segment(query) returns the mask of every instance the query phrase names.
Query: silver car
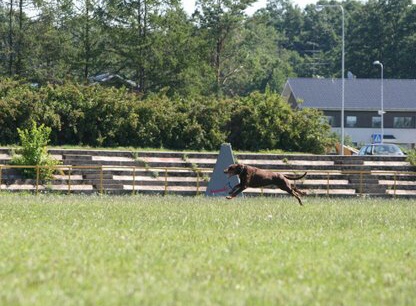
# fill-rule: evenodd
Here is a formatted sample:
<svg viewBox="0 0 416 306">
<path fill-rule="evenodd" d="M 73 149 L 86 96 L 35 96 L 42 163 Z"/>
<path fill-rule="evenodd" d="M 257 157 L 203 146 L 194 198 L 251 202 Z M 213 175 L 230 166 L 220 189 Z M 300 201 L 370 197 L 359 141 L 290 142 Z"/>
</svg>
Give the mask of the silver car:
<svg viewBox="0 0 416 306">
<path fill-rule="evenodd" d="M 405 155 L 401 149 L 396 145 L 394 144 L 390 144 L 380 143 L 378 144 L 371 144 L 363 146 L 358 153 L 358 155 L 382 155 L 399 156 L 403 156 Z"/>
</svg>

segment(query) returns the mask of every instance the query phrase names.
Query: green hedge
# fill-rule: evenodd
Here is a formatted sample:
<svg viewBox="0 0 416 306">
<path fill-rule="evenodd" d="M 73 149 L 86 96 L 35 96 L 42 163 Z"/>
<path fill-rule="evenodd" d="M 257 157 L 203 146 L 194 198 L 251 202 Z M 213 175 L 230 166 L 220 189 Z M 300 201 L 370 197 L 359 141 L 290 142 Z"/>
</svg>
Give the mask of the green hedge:
<svg viewBox="0 0 416 306">
<path fill-rule="evenodd" d="M 163 93 L 144 97 L 124 89 L 107 88 L 99 86 L 83 86 L 75 84 L 51 85 L 38 88 L 26 83 L 3 78 L 0 82 L 0 143 L 5 144 L 15 144 L 18 140 L 17 129 L 29 128 L 32 121 L 51 127 L 51 145 L 81 145 L 113 147 L 118 146 L 147 147 L 176 149 L 215 150 L 224 142 L 229 142 L 237 149 L 254 151 L 272 149 L 321 153 L 333 144 L 334 138 L 330 131 L 330 127 L 323 120 L 320 112 L 313 110 L 294 110 L 277 94 L 269 92 L 263 94 L 256 92 L 246 97 L 230 99 L 219 99 L 215 97 L 168 97 Z"/>
</svg>

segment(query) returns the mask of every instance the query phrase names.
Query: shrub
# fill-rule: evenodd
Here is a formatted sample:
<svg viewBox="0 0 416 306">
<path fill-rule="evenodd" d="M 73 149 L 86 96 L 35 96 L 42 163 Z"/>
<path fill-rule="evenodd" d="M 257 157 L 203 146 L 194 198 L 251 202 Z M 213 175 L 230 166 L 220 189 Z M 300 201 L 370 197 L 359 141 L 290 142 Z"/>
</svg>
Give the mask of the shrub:
<svg viewBox="0 0 416 306">
<path fill-rule="evenodd" d="M 416 148 L 411 150 L 410 149 L 407 153 L 407 157 L 406 159 L 412 166 L 416 166 Z"/>
<path fill-rule="evenodd" d="M 242 150 L 252 150 L 252 151 L 276 149 L 278 148 L 285 149 L 285 140 L 289 135 L 289 128 L 293 119 L 293 112 L 288 103 L 284 102 L 277 94 L 268 92 L 264 94 L 256 92 L 235 102 L 235 107 L 228 126 L 229 135 L 227 140 L 236 148 Z"/>
<path fill-rule="evenodd" d="M 16 128 L 30 126 L 32 121 L 49 126 L 51 145 L 81 145 L 107 147 L 121 146 L 162 148 L 185 150 L 216 150 L 224 142 L 232 143 L 235 149 L 253 151 L 278 149 L 288 151 L 322 153 L 334 143 L 329 124 L 323 123 L 321 111 L 292 109 L 288 103 L 277 94 L 269 91 L 265 93 L 254 92 L 245 97 L 221 98 L 210 96 L 168 96 L 163 90 L 158 94 L 144 96 L 133 93 L 125 89 L 107 88 L 99 86 L 85 86 L 69 83 L 61 85 L 50 85 L 37 88 L 24 83 L 0 78 L 0 143 L 5 144 L 16 143 L 20 136 Z"/>
<path fill-rule="evenodd" d="M 280 149 L 287 151 L 309 152 L 319 154 L 324 153 L 327 148 L 335 145 L 335 140 L 332 136 L 330 127 L 326 122 L 322 120 L 322 112 L 312 109 L 306 109 L 296 110 L 292 109 L 288 103 L 282 99 L 280 95 L 270 92 L 263 94 L 255 92 L 235 103 L 235 107 L 227 128 L 229 132 L 228 141 L 237 149 L 254 151 Z"/>
<path fill-rule="evenodd" d="M 52 129 L 43 125 L 38 126 L 33 120 L 31 129 L 17 129 L 19 135 L 21 148 L 16 151 L 17 155 L 14 155 L 10 164 L 24 166 L 42 166 L 40 169 L 40 179 L 44 180 L 52 178 L 54 168 L 59 162 L 50 156 L 47 151 L 47 145 L 49 141 L 49 137 Z M 25 178 L 36 178 L 36 168 L 23 168 L 22 172 Z"/>
</svg>

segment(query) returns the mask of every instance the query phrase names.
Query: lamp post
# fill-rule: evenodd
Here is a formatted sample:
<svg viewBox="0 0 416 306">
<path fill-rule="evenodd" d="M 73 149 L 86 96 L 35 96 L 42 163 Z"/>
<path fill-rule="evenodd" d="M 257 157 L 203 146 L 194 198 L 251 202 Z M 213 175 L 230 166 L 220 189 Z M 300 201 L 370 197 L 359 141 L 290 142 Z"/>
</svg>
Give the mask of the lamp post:
<svg viewBox="0 0 416 306">
<path fill-rule="evenodd" d="M 342 65 L 341 71 L 342 75 L 342 79 L 341 108 L 341 155 L 344 155 L 345 132 L 344 129 L 344 120 L 345 98 L 345 78 L 344 74 L 345 66 L 345 18 L 344 9 L 342 5 L 341 4 L 338 4 L 334 5 L 317 5 L 316 8 L 319 11 L 326 7 L 330 8 L 333 7 L 337 7 L 341 9 L 342 17 L 342 61 L 341 59 Z"/>
<path fill-rule="evenodd" d="M 373 65 L 379 65 L 381 69 L 381 110 L 377 112 L 381 117 L 381 142 L 383 142 L 384 138 L 384 99 L 383 80 L 383 72 L 384 68 L 383 64 L 379 61 L 378 60 L 373 62 Z"/>
</svg>

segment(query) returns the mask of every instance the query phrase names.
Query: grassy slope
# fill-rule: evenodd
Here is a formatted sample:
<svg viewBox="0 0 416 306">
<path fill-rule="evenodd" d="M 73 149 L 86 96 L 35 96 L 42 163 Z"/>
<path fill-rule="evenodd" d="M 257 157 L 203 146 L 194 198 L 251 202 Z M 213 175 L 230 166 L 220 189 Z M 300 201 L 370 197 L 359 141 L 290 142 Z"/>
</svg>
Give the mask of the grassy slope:
<svg viewBox="0 0 416 306">
<path fill-rule="evenodd" d="M 205 305 L 411 305 L 416 299 L 416 201 L 397 201 L 377 199 L 308 199 L 304 207 L 297 206 L 295 199 L 240 199 L 230 202 L 220 199 L 165 197 L 108 197 L 0 195 L 0 305 L 3 305 Z"/>
</svg>

